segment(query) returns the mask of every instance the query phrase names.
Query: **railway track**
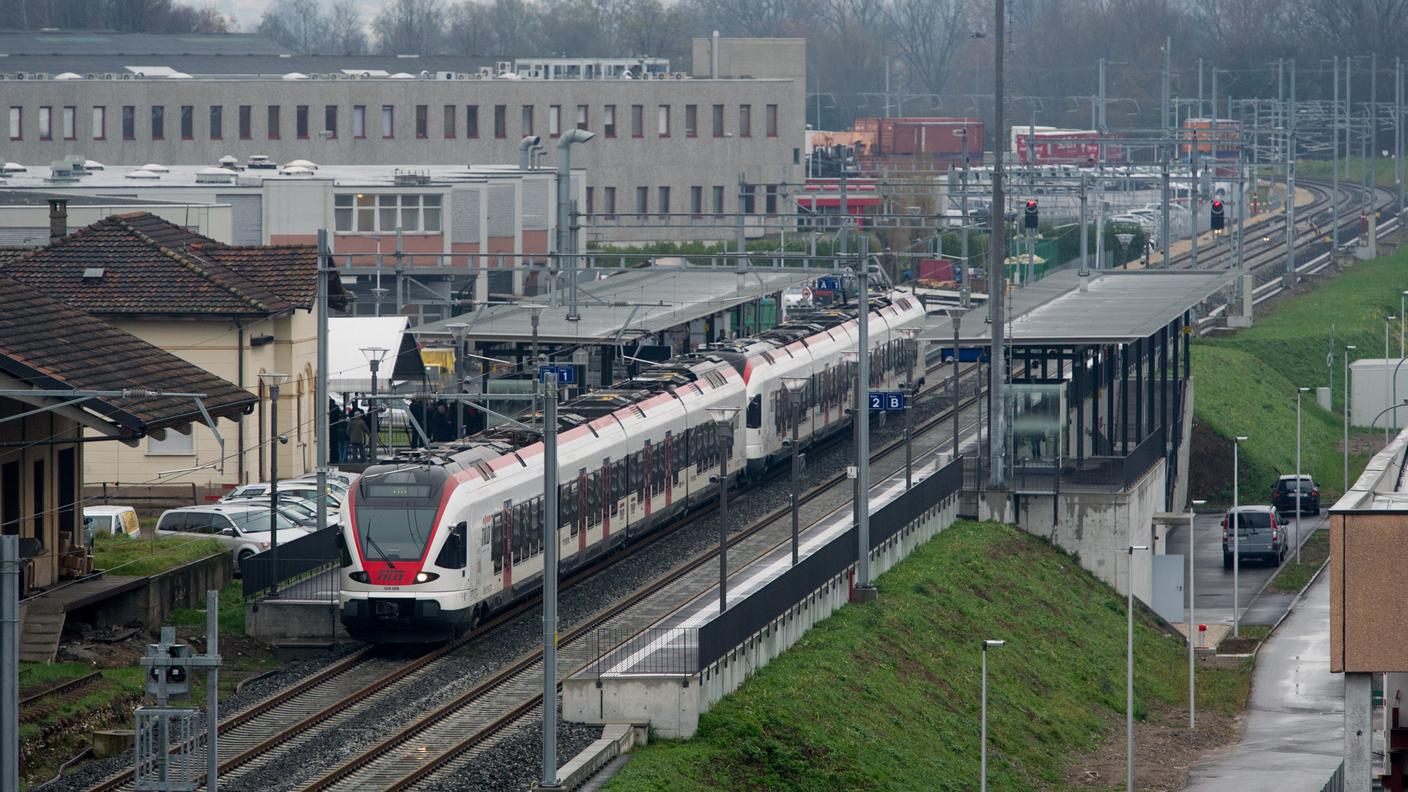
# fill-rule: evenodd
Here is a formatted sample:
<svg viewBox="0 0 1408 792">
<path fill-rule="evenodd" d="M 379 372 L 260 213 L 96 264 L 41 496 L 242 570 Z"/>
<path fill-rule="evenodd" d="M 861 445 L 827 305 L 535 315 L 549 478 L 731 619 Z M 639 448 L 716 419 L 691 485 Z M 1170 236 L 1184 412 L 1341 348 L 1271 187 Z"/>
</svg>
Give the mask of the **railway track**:
<svg viewBox="0 0 1408 792">
<path fill-rule="evenodd" d="M 275 695 L 221 721 L 218 769 L 222 780 L 234 780 L 278 755 L 286 755 L 325 731 L 347 721 L 427 673 L 436 662 L 499 627 L 537 609 L 540 599 L 531 597 L 498 614 L 455 641 L 406 661 L 373 647 L 362 649 L 315 673 Z M 712 501 L 691 512 L 666 529 L 656 531 L 594 565 L 575 572 L 563 580 L 562 591 L 604 571 L 679 530 L 712 514 L 716 507 Z M 133 791 L 132 773 L 127 771 L 110 777 L 90 788 L 94 792 Z M 951 413 L 945 409 L 925 426 L 951 420 Z M 926 367 L 929 373 L 948 371 L 949 364 L 936 363 Z M 193 747 L 200 765 L 204 764 L 203 743 Z M 843 473 L 822 485 L 828 487 L 845 478 Z M 943 386 L 932 381 L 925 393 L 932 393 Z M 966 367 L 959 375 L 966 378 L 972 369 Z M 970 397 L 959 409 L 972 404 L 975 397 Z"/>
<path fill-rule="evenodd" d="M 365 751 L 301 788 L 307 790 L 411 789 L 443 770 L 472 759 L 476 752 L 541 712 L 542 653 L 540 649 L 523 656 L 488 679 L 424 715 Z M 716 551 L 711 548 L 564 633 L 558 646 L 559 672 L 564 677 L 588 665 L 611 647 L 590 640 L 600 632 L 627 636 L 649 626 L 717 584 Z M 740 567 L 790 541 L 790 508 L 783 507 L 764 516 L 730 538 L 729 547 L 733 568 Z M 848 477 L 842 472 L 801 494 L 799 509 L 841 491 L 848 502 Z M 871 464 L 887 475 L 903 468 L 904 441 L 900 438 L 871 455 Z M 911 436 L 915 442 L 937 429 L 938 437 L 921 452 L 937 450 L 949 441 L 942 431 L 951 425 L 952 413 L 944 411 L 922 423 Z M 956 408 L 962 411 L 974 405 L 980 394 L 963 399 Z M 823 508 L 827 513 L 838 507 L 833 498 Z"/>
<path fill-rule="evenodd" d="M 59 683 L 39 692 L 21 698 L 19 703 L 20 723 L 30 723 L 41 719 L 53 712 L 64 704 L 73 701 L 86 694 L 88 688 L 101 681 L 102 671 L 96 671 L 76 678 Z"/>
</svg>

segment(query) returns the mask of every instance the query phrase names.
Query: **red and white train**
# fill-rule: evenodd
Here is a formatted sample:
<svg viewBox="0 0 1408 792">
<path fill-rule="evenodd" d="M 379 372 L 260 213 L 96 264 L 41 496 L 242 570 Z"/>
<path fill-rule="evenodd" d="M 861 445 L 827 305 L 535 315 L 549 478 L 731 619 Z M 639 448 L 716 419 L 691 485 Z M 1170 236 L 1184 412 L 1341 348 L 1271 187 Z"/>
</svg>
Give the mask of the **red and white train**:
<svg viewBox="0 0 1408 792">
<path fill-rule="evenodd" d="M 754 338 L 719 343 L 646 369 L 633 379 L 565 403 L 558 410 L 559 528 L 561 571 L 565 573 L 656 528 L 716 494 L 719 453 L 729 456 L 729 479 L 755 475 L 785 455 L 783 438 L 790 438 L 792 416 L 783 379 L 807 378 L 799 403 L 799 438 L 804 446 L 850 424 L 858 329 L 854 307 L 811 311 Z M 344 513 L 340 606 L 342 622 L 353 637 L 372 642 L 420 642 L 445 640 L 540 586 L 543 567 L 543 446 L 537 433 L 504 425 L 422 457 L 396 460 L 369 468 L 350 493 Z M 916 296 L 898 291 L 871 300 L 869 317 L 870 389 L 891 391 L 920 384 L 924 359 L 918 336 L 926 317 Z M 721 444 L 710 407 L 733 407 L 739 410 L 732 444 Z"/>
</svg>

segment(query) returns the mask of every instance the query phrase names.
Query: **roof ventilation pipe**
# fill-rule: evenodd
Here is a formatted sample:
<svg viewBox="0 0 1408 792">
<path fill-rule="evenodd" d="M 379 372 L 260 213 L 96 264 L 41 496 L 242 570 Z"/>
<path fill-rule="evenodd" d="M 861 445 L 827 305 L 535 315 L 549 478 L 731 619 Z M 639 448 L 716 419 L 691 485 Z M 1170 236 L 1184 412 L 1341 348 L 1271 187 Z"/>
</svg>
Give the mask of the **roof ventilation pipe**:
<svg viewBox="0 0 1408 792">
<path fill-rule="evenodd" d="M 556 214 L 557 218 L 557 233 L 558 273 L 567 272 L 569 294 L 567 320 L 576 321 L 580 319 L 577 308 L 577 280 L 574 239 L 571 227 L 571 182 L 570 147 L 574 144 L 587 142 L 595 137 L 595 133 L 578 128 L 574 128 L 564 131 L 557 144 L 556 166 L 557 196 Z"/>
<path fill-rule="evenodd" d="M 540 137 L 536 135 L 530 135 L 522 138 L 519 145 L 519 164 L 520 170 L 528 170 L 530 167 L 530 154 L 535 146 L 540 144 Z"/>
<path fill-rule="evenodd" d="M 714 30 L 711 35 L 710 52 L 710 79 L 719 79 L 719 59 L 720 35 L 718 31 Z"/>
</svg>

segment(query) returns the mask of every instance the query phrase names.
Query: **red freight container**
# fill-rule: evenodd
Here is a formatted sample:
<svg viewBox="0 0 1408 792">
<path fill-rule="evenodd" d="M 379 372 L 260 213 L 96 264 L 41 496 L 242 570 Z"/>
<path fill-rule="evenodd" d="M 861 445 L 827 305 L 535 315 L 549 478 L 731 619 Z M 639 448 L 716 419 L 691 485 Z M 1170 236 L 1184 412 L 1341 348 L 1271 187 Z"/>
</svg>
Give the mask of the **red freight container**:
<svg viewBox="0 0 1408 792">
<path fill-rule="evenodd" d="M 919 280 L 936 281 L 955 281 L 954 265 L 952 261 L 944 259 L 919 259 L 918 276 Z"/>
<path fill-rule="evenodd" d="M 961 138 L 953 133 L 960 128 L 968 130 L 970 156 L 978 157 L 983 148 L 983 125 L 981 120 L 973 118 L 943 117 L 915 117 L 893 118 L 862 117 L 855 120 L 853 127 L 855 131 L 876 134 L 875 154 L 882 156 L 912 156 L 918 154 L 937 155 L 941 157 L 958 157 L 961 151 Z"/>
</svg>

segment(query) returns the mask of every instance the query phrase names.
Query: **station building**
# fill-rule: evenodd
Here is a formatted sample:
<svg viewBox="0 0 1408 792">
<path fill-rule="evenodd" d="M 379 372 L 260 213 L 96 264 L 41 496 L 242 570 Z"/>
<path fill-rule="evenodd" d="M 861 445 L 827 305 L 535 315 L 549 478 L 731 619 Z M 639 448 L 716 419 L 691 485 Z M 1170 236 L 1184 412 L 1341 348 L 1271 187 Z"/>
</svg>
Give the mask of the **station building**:
<svg viewBox="0 0 1408 792">
<path fill-rule="evenodd" d="M 464 57 L 295 56 L 255 36 L 161 36 L 89 32 L 45 32 L 0 34 L 5 124 L 0 160 L 40 166 L 76 153 L 110 165 L 214 164 L 227 154 L 242 162 L 257 154 L 277 164 L 302 159 L 325 165 L 467 164 L 517 162 L 520 140 L 536 134 L 546 148 L 544 164 L 552 165 L 557 137 L 574 126 L 596 133 L 596 139 L 575 148 L 573 162 L 589 174 L 578 210 L 588 215 L 650 217 L 762 210 L 761 203 L 737 188 L 740 174 L 757 189 L 798 180 L 802 170 L 805 99 L 805 42 L 801 39 L 696 39 L 687 71 L 657 59 L 537 59 L 500 62 Z M 615 223 L 601 228 L 602 240 L 713 239 L 732 236 L 711 223 Z"/>
<path fill-rule="evenodd" d="M 222 430 L 223 448 L 213 432 L 185 424 L 185 431 L 136 434 L 130 443 L 101 443 L 89 447 L 84 460 L 89 485 L 153 485 L 206 489 L 198 494 L 217 494 L 230 485 L 267 478 L 273 446 L 278 449 L 280 476 L 292 477 L 314 469 L 313 420 L 321 412 L 314 400 L 317 334 L 316 295 L 317 253 L 312 245 L 229 246 L 147 213 L 111 216 L 42 247 L 10 254 L 0 265 L 0 274 L 68 307 L 103 320 L 122 332 L 241 390 L 256 414 L 233 432 Z M 279 430 L 289 438 L 288 444 L 270 445 L 270 398 L 258 375 L 275 372 L 290 375 L 280 393 Z M 346 300 L 338 279 L 330 279 L 330 303 L 339 308 Z M 43 315 L 20 312 L 15 321 L 43 323 Z M 101 332 L 74 345 L 102 348 Z"/>
</svg>

